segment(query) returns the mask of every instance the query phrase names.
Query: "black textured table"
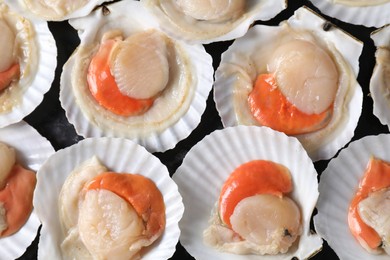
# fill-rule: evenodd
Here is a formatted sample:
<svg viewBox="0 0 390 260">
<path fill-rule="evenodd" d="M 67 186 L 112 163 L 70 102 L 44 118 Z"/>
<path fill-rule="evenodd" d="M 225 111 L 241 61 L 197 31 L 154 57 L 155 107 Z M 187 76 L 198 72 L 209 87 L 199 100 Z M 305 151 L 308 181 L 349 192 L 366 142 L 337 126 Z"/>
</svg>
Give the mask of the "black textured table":
<svg viewBox="0 0 390 260">
<path fill-rule="evenodd" d="M 66 120 L 65 113 L 60 104 L 59 97 L 59 82 L 63 65 L 76 47 L 79 42 L 76 31 L 66 22 L 49 22 L 49 27 L 55 38 L 58 50 L 58 65 L 56 71 L 56 77 L 49 92 L 44 96 L 44 100 L 35 111 L 24 119 L 42 135 L 48 139 L 56 150 L 61 149 L 76 143 L 83 138 L 77 135 L 73 126 Z M 375 47 L 370 37 L 370 33 L 377 28 L 369 28 L 362 26 L 356 26 L 325 16 L 323 16 L 337 26 L 348 32 L 360 40 L 364 42 L 363 50 L 360 60 L 360 71 L 358 77 L 358 81 L 362 87 L 364 96 L 363 103 L 363 109 L 361 117 L 355 132 L 354 140 L 359 139 L 364 136 L 369 135 L 388 132 L 387 127 L 381 125 L 378 119 L 372 114 L 373 106 L 373 102 L 369 94 L 369 82 L 375 63 Z M 206 135 L 217 129 L 221 129 L 222 125 L 221 120 L 216 110 L 211 91 L 207 103 L 207 107 L 200 124 L 192 133 L 189 137 L 178 143 L 174 149 L 161 153 L 154 153 L 167 167 L 171 175 L 175 172 L 184 157 L 191 147 L 199 141 Z M 310 2 L 301 0 L 288 0 L 288 8 L 271 20 L 264 22 L 256 22 L 256 24 L 277 25 L 282 21 L 288 19 L 294 12 L 298 8 L 305 5 L 311 8 L 321 14 Z M 221 53 L 225 51 L 232 42 L 232 41 L 204 45 L 206 49 L 213 57 L 213 64 L 215 70 L 219 64 Z M 20 259 L 37 259 L 37 246 L 39 238 L 39 232 L 36 239 Z M 336 254 L 324 243 L 323 249 L 312 259 L 337 259 Z M 193 259 L 179 243 L 176 252 L 171 259 Z M 318 161 L 315 165 L 320 177 L 321 173 L 326 167 L 329 161 Z"/>
</svg>

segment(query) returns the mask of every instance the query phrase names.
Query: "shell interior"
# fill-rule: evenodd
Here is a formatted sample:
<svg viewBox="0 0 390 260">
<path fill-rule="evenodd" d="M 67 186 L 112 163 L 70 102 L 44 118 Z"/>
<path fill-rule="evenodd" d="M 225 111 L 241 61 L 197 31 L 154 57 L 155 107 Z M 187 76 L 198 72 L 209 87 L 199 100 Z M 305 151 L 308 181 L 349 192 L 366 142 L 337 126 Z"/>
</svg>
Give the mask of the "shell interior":
<svg viewBox="0 0 390 260">
<path fill-rule="evenodd" d="M 64 182 L 69 173 L 78 165 L 96 155 L 100 161 L 112 171 L 121 172 L 139 173 L 153 180 L 163 195 L 166 208 L 166 226 L 163 235 L 156 242 L 143 252 L 143 259 L 167 259 L 173 255 L 180 233 L 178 222 L 181 219 L 184 209 L 181 196 L 178 192 L 176 185 L 169 176 L 169 173 L 165 166 L 155 157 L 137 144 L 129 140 L 118 138 L 91 138 L 85 139 L 74 145 L 59 151 L 49 158 L 37 173 L 38 182 L 34 198 L 34 206 L 38 216 L 42 223 L 41 235 L 38 250 L 38 259 L 61 259 L 60 244 L 65 237 L 61 229 L 59 219 L 58 210 L 52 210 L 58 208 L 58 199 L 59 193 Z"/>
<path fill-rule="evenodd" d="M 389 64 L 390 60 L 390 26 L 386 26 L 374 32 L 371 36 L 377 49 L 376 52 L 376 63 L 370 82 L 370 92 L 374 102 L 373 112 L 375 116 L 377 116 L 381 123 L 390 127 L 390 116 L 389 112 L 390 108 L 390 68 Z"/>
<path fill-rule="evenodd" d="M 67 20 L 72 18 L 81 17 L 88 15 L 95 7 L 105 2 L 111 1 L 113 0 L 93 0 L 83 1 L 79 0 L 65 1 L 66 0 L 58 1 L 49 1 L 19 0 L 2 0 L 6 3 L 13 9 L 19 13 L 25 16 L 35 20 L 58 21 L 62 21 Z"/>
<path fill-rule="evenodd" d="M 293 181 L 293 190 L 290 196 L 299 206 L 301 210 L 303 231 L 296 246 L 285 254 L 261 256 L 265 259 L 290 259 L 295 256 L 301 259 L 307 258 L 319 250 L 322 246 L 322 240 L 318 235 L 310 233 L 310 222 L 312 211 L 316 203 L 318 195 L 317 175 L 312 162 L 296 138 L 290 137 L 265 127 L 247 126 L 235 126 L 216 131 L 207 136 L 190 150 L 184 159 L 182 164 L 173 176 L 174 181 L 178 184 L 179 190 L 182 195 L 185 208 L 185 212 L 180 223 L 181 233 L 180 242 L 192 256 L 198 259 L 259 259 L 257 255 L 238 255 L 223 253 L 205 245 L 203 241 L 203 232 L 208 226 L 211 213 L 218 199 L 220 190 L 225 180 L 234 169 L 243 163 L 257 159 L 269 160 L 284 165 L 290 170 Z"/>
<path fill-rule="evenodd" d="M 348 208 L 355 193 L 359 182 L 363 175 L 370 157 L 373 156 L 386 161 L 390 161 L 390 157 L 387 148 L 390 143 L 390 135 L 386 134 L 382 134 L 377 136 L 368 136 L 356 141 L 350 143 L 348 147 L 342 150 L 338 156 L 330 162 L 328 166 L 321 175 L 319 186 L 319 190 L 320 194 L 317 205 L 318 214 L 314 218 L 314 223 L 316 231 L 324 238 L 340 258 L 344 260 L 351 259 L 388 259 L 388 255 L 374 255 L 367 252 L 355 239 L 349 229 L 347 221 Z"/>
<path fill-rule="evenodd" d="M 45 93 L 49 90 L 54 79 L 57 62 L 57 49 L 55 41 L 48 27 L 47 22 L 39 21 L 31 21 L 19 15 L 12 11 L 4 4 L 0 2 L 0 9 L 3 19 L 6 19 L 10 24 L 14 24 L 15 28 L 20 36 L 21 46 L 23 55 L 21 63 L 22 75 L 17 83 L 2 93 L 3 99 L 11 97 L 10 100 L 16 100 L 15 104 L 11 104 L 11 108 L 5 112 L 1 113 L 0 118 L 0 128 L 20 121 L 34 110 L 41 102 Z"/>
<path fill-rule="evenodd" d="M 80 64 L 87 64 L 91 54 L 99 43 L 104 33 L 111 30 L 120 29 L 125 37 L 141 31 L 149 29 L 158 30 L 158 24 L 155 18 L 148 13 L 138 1 L 121 1 L 99 9 L 87 17 L 70 20 L 70 24 L 79 31 L 81 44 L 65 65 L 61 78 L 60 101 L 66 112 L 66 116 L 75 127 L 77 132 L 85 137 L 115 136 L 133 139 L 144 146 L 150 151 L 164 151 L 174 147 L 177 142 L 187 137 L 190 133 L 199 123 L 206 106 L 206 100 L 212 87 L 213 77 L 212 58 L 201 45 L 191 45 L 166 37 L 172 45 L 174 66 L 182 68 L 172 79 L 172 83 L 160 98 L 156 99 L 154 106 L 141 116 L 127 117 L 119 116 L 104 109 L 98 105 L 89 93 L 85 78 L 86 66 L 82 70 L 78 69 Z M 74 76 L 81 73 L 80 77 Z"/>
<path fill-rule="evenodd" d="M 54 150 L 49 141 L 43 137 L 32 127 L 23 121 L 0 129 L 0 141 L 15 148 L 17 152 L 17 161 L 21 163 L 24 166 L 32 170 L 37 171 L 46 159 L 54 153 Z M 40 222 L 34 209 L 27 222 L 18 232 L 11 236 L 0 239 L 0 253 L 4 259 L 15 259 L 21 256 L 36 237 Z"/>
<path fill-rule="evenodd" d="M 204 44 L 219 41 L 223 41 L 235 39 L 243 36 L 254 21 L 259 20 L 269 20 L 286 8 L 287 4 L 285 0 L 250 0 L 246 1 L 245 6 L 244 13 L 236 18 L 232 18 L 220 21 L 195 19 L 184 14 L 181 9 L 177 6 L 173 0 L 168 0 L 164 1 L 158 0 L 141 0 L 141 3 L 156 16 L 159 21 L 161 28 L 174 38 L 179 38 L 191 43 L 200 43 Z"/>
<path fill-rule="evenodd" d="M 380 27 L 389 23 L 390 23 L 390 2 L 384 3 L 378 5 L 368 6 L 355 6 L 333 3 L 333 0 L 312 0 L 311 2 L 323 13 L 327 15 L 352 24 L 363 25 L 369 27 Z"/>
<path fill-rule="evenodd" d="M 247 34 L 233 43 L 227 51 L 222 54 L 221 62 L 215 74 L 214 97 L 217 109 L 221 117 L 224 126 L 233 126 L 238 124 L 251 125 L 257 125 L 250 112 L 247 102 L 247 98 L 252 88 L 257 75 L 266 71 L 267 61 L 275 46 L 295 37 L 301 38 L 320 43 L 328 48 L 341 72 L 339 88 L 335 101 L 335 112 L 331 122 L 324 128 L 315 132 L 297 136 L 313 160 L 329 159 L 352 138 L 361 113 L 363 96 L 361 88 L 356 80 L 359 68 L 359 57 L 363 47 L 362 43 L 340 30 L 331 25 L 330 31 L 322 29 L 328 22 L 306 7 L 302 7 L 297 10 L 291 18 L 276 27 L 257 25 L 250 29 Z"/>
</svg>

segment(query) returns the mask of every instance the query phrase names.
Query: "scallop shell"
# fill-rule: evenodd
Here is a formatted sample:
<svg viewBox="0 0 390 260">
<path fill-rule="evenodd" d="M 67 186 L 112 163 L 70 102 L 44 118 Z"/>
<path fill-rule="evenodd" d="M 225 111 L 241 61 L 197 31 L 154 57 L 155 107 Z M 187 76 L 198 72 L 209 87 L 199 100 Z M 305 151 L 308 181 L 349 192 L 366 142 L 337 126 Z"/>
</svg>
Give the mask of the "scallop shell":
<svg viewBox="0 0 390 260">
<path fill-rule="evenodd" d="M 166 226 L 162 237 L 144 251 L 142 259 L 167 259 L 173 255 L 180 233 L 178 223 L 182 216 L 184 209 L 181 197 L 179 193 L 176 185 L 169 176 L 167 168 L 154 156 L 137 144 L 129 140 L 118 138 L 89 138 L 83 140 L 76 144 L 59 151 L 49 158 L 40 169 L 37 174 L 38 181 L 34 199 L 34 205 L 38 216 L 42 223 L 41 234 L 38 249 L 38 259 L 61 259 L 60 244 L 64 238 L 64 234 L 62 234 L 58 213 L 58 197 L 62 186 L 69 173 L 78 165 L 96 155 L 103 164 L 112 171 L 138 173 L 143 175 L 153 180 L 163 195 L 164 201 L 166 208 Z"/>
<path fill-rule="evenodd" d="M 363 25 L 369 27 L 380 27 L 386 24 L 390 23 L 390 2 L 384 3 L 379 5 L 367 6 L 351 6 L 333 3 L 332 0 L 310 0 L 323 13 L 327 15 L 352 24 Z"/>
<path fill-rule="evenodd" d="M 42 102 L 44 95 L 50 88 L 55 75 L 55 71 L 57 64 L 57 49 L 55 41 L 48 27 L 47 22 L 39 21 L 30 21 L 33 31 L 26 31 L 28 39 L 35 43 L 36 47 L 36 53 L 31 52 L 31 60 L 36 63 L 31 65 L 30 73 L 26 73 L 20 80 L 21 84 L 17 87 L 22 87 L 22 96 L 18 102 L 9 112 L 0 113 L 0 128 L 20 121 L 28 115 Z M 0 12 L 6 12 L 15 22 L 15 26 L 22 26 L 24 22 L 29 22 L 25 18 L 9 10 L 7 6 L 0 1 Z M 24 52 L 28 52 L 26 49 Z"/>
<path fill-rule="evenodd" d="M 342 150 L 336 158 L 330 161 L 329 165 L 322 174 L 320 179 L 319 188 L 320 194 L 317 205 L 318 213 L 314 218 L 314 224 L 317 231 L 328 243 L 340 258 L 344 260 L 351 259 L 388 259 L 389 255 L 373 255 L 367 252 L 352 235 L 349 229 L 347 220 L 348 210 L 351 201 L 356 192 L 360 180 L 363 176 L 371 155 L 386 161 L 390 161 L 390 156 L 388 149 L 390 142 L 390 134 L 383 134 L 375 136 L 368 136 L 356 141 L 350 143 L 348 147 Z"/>
<path fill-rule="evenodd" d="M 157 0 L 140 0 L 158 19 L 162 30 L 166 31 L 170 36 L 193 43 L 200 43 L 204 44 L 219 41 L 223 41 L 235 39 L 243 36 L 254 21 L 259 20 L 269 20 L 286 8 L 287 4 L 286 0 L 254 0 L 246 1 L 248 8 L 244 14 L 233 21 L 228 21 L 224 23 L 220 23 L 196 20 L 190 18 L 177 11 L 172 0 L 165 1 Z M 173 17 L 170 12 L 175 13 Z"/>
<path fill-rule="evenodd" d="M 24 166 L 32 170 L 37 171 L 46 159 L 54 153 L 54 150 L 49 141 L 43 137 L 32 127 L 23 121 L 0 129 L 0 142 L 6 143 L 8 145 L 14 147 L 17 152 L 17 161 L 19 162 Z M 36 237 L 40 223 L 35 211 L 34 209 L 27 222 L 18 232 L 11 236 L 3 238 L 0 238 L 0 254 L 3 259 L 15 259 L 21 256 Z"/>
<path fill-rule="evenodd" d="M 72 18 L 81 17 L 88 15 L 95 7 L 105 2 L 112 1 L 114 0 L 87 0 L 85 5 L 73 11 L 67 12 L 60 14 L 55 14 L 47 12 L 43 13 L 38 13 L 33 11 L 31 7 L 26 4 L 26 0 L 2 0 L 6 3 L 17 12 L 23 15 L 32 19 L 44 20 L 49 21 L 62 21 L 67 20 Z M 62 0 L 60 4 L 64 5 L 73 1 L 68 1 Z M 34 2 L 36 0 L 29 0 L 30 2 Z M 60 2 L 58 1 L 50 1 L 53 2 Z M 48 4 L 53 4 L 52 2 Z"/>
<path fill-rule="evenodd" d="M 61 81 L 60 100 L 69 121 L 74 125 L 77 133 L 85 137 L 97 137 L 106 136 L 130 138 L 141 144 L 151 152 L 162 151 L 173 148 L 179 141 L 187 137 L 199 123 L 206 106 L 206 100 L 211 90 L 213 79 L 213 70 L 211 57 L 201 45 L 191 45 L 172 39 L 175 45 L 179 47 L 185 57 L 184 63 L 192 74 L 193 83 L 188 89 L 188 93 L 184 101 L 185 105 L 179 105 L 183 115 L 175 113 L 167 119 L 176 121 L 170 125 L 160 124 L 158 129 L 148 127 L 151 123 L 145 124 L 143 116 L 129 118 L 120 117 L 106 111 L 97 105 L 90 94 L 82 94 L 79 85 L 71 84 L 73 71 L 72 70 L 78 58 L 77 50 L 64 66 Z M 104 32 L 120 27 L 126 35 L 152 28 L 159 29 L 156 19 L 152 16 L 136 1 L 122 1 L 97 10 L 87 17 L 69 21 L 78 30 L 81 41 L 80 46 L 96 46 Z M 155 107 L 153 113 L 160 113 L 160 110 Z M 86 85 L 86 78 L 81 81 Z M 135 119 L 137 123 L 129 124 Z M 108 9 L 109 15 L 104 15 Z M 83 103 L 90 104 L 82 107 Z M 185 111 L 187 104 L 189 108 Z"/>
<path fill-rule="evenodd" d="M 377 48 L 376 56 L 377 58 L 377 62 L 372 75 L 370 82 L 370 90 L 371 96 L 374 102 L 373 106 L 373 112 L 375 116 L 379 119 L 382 124 L 387 125 L 390 130 L 390 99 L 389 95 L 390 85 L 390 75 L 389 64 L 386 64 L 378 62 L 378 57 L 379 51 L 387 52 L 388 57 L 390 57 L 390 26 L 386 26 L 374 32 L 371 36 Z"/>
<path fill-rule="evenodd" d="M 238 255 L 222 253 L 203 244 L 203 232 L 208 226 L 211 212 L 219 196 L 220 189 L 230 173 L 240 165 L 251 160 L 259 159 L 270 160 L 285 166 L 290 170 L 294 185 L 291 198 L 300 206 L 303 220 L 303 231 L 299 239 L 299 247 L 293 251 L 283 254 L 272 256 L 261 256 L 265 259 L 291 259 L 295 256 L 301 259 L 308 258 L 319 250 L 322 246 L 322 240 L 318 235 L 310 233 L 310 219 L 318 197 L 318 190 L 317 173 L 309 157 L 297 139 L 265 127 L 249 126 L 235 126 L 216 131 L 207 136 L 190 150 L 184 159 L 182 164 L 177 170 L 173 177 L 179 188 L 185 207 L 185 212 L 179 225 L 182 232 L 180 239 L 181 243 L 189 253 L 197 259 L 259 259 L 258 255 Z"/>
<path fill-rule="evenodd" d="M 361 88 L 356 80 L 359 68 L 359 57 L 363 47 L 362 43 L 331 25 L 331 29 L 326 31 L 322 28 L 329 23 L 305 6 L 297 10 L 291 18 L 276 27 L 261 25 L 256 25 L 249 30 L 247 34 L 233 43 L 226 52 L 222 54 L 221 63 L 215 74 L 214 97 L 217 109 L 221 117 L 224 126 L 232 126 L 240 124 L 257 124 L 246 107 L 247 95 L 238 96 L 235 92 L 240 81 L 243 87 L 252 89 L 253 83 L 251 74 L 257 74 L 252 63 L 259 60 L 257 67 L 263 68 L 267 65 L 261 62 L 264 57 L 272 52 L 272 47 L 278 42 L 280 34 L 287 30 L 296 30 L 300 32 L 310 32 L 318 39 L 323 39 L 332 51 L 341 67 L 344 71 L 340 75 L 344 76 L 343 82 L 347 82 L 342 89 L 341 86 L 335 100 L 335 106 L 343 110 L 336 113 L 340 119 L 333 118 L 331 122 L 324 128 L 315 132 L 297 136 L 307 151 L 312 160 L 328 159 L 334 156 L 340 148 L 350 141 L 354 134 L 362 109 L 363 96 Z M 239 122 L 238 113 L 247 118 L 245 122 Z M 240 109 L 235 109 L 234 99 L 241 105 Z M 256 56 L 252 53 L 260 53 L 257 60 L 250 60 Z"/>
</svg>

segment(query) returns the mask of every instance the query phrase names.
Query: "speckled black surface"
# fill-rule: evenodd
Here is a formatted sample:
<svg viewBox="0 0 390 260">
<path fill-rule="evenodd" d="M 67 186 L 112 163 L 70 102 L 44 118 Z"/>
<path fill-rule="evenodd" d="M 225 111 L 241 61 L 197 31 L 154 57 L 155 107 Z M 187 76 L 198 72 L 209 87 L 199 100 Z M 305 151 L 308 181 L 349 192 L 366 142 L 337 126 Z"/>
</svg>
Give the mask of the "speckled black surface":
<svg viewBox="0 0 390 260">
<path fill-rule="evenodd" d="M 72 125 L 67 121 L 64 110 L 61 107 L 59 100 L 59 81 L 63 65 L 76 47 L 79 42 L 77 34 L 69 24 L 66 22 L 50 22 L 49 27 L 53 34 L 56 40 L 58 51 L 58 63 L 55 79 L 50 90 L 45 96 L 43 101 L 35 111 L 24 119 L 42 135 L 48 139 L 56 150 L 61 149 L 76 143 L 83 138 L 77 135 Z M 374 54 L 375 48 L 372 41 L 369 36 L 372 31 L 377 28 L 369 27 L 357 26 L 346 23 L 324 16 L 335 25 L 350 33 L 350 34 L 364 42 L 363 52 L 360 59 L 360 71 L 358 77 L 358 81 L 362 87 L 364 95 L 363 106 L 363 111 L 354 136 L 353 140 L 359 139 L 364 136 L 381 133 L 388 133 L 387 127 L 381 125 L 378 119 L 373 115 L 372 110 L 373 101 L 369 95 L 369 82 L 375 62 Z M 222 128 L 222 124 L 215 107 L 211 92 L 207 102 L 207 107 L 200 124 L 188 138 L 178 143 L 176 147 L 163 153 L 154 153 L 167 166 L 171 176 L 181 163 L 189 149 L 206 135 L 217 129 Z M 276 26 L 282 21 L 290 17 L 296 9 L 304 5 L 309 7 L 321 14 L 309 1 L 299 0 L 289 0 L 287 9 L 269 21 L 256 23 Z M 219 64 L 221 53 L 225 51 L 232 42 L 232 40 L 227 42 L 215 43 L 205 45 L 206 49 L 213 57 L 213 65 L 215 70 Z M 18 259 L 37 259 L 37 247 L 39 239 L 39 231 L 37 237 L 27 251 Z M 338 259 L 335 253 L 329 248 L 325 242 L 322 251 L 312 258 L 314 259 Z M 171 259 L 193 259 L 179 243 L 176 252 Z M 314 164 L 320 176 L 327 165 L 329 161 L 319 161 Z"/>
</svg>

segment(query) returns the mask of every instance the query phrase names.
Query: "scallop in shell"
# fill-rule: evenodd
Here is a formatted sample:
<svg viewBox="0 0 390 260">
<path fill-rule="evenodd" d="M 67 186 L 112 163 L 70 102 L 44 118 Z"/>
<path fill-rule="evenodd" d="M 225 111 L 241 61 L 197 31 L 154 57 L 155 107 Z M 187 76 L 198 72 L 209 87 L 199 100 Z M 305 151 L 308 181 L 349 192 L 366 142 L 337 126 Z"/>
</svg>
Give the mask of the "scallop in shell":
<svg viewBox="0 0 390 260">
<path fill-rule="evenodd" d="M 41 136 L 36 130 L 25 122 L 22 121 L 15 124 L 0 128 L 0 142 L 14 148 L 16 152 L 16 161 L 25 167 L 34 171 L 37 171 L 46 159 L 54 153 L 54 150 L 49 141 Z M 15 259 L 21 256 L 31 244 L 36 237 L 40 224 L 39 220 L 34 209 L 33 210 L 28 220 L 20 230 L 11 236 L 0 238 L 0 253 L 4 259 Z"/>
<path fill-rule="evenodd" d="M 302 233 L 290 249 L 285 254 L 268 255 L 260 256 L 265 259 L 291 259 L 295 257 L 302 259 L 308 258 L 322 247 L 322 240 L 318 235 L 310 233 L 310 219 L 318 197 L 318 189 L 317 174 L 309 157 L 297 139 L 266 127 L 248 126 L 235 126 L 216 131 L 207 136 L 190 150 L 184 159 L 182 164 L 173 175 L 173 179 L 178 185 L 185 207 L 184 215 L 180 223 L 181 232 L 180 241 L 189 253 L 197 259 L 259 259 L 259 255 L 250 254 L 242 255 L 223 252 L 205 244 L 203 238 L 203 232 L 211 225 L 210 219 L 213 214 L 215 205 L 217 201 L 223 184 L 230 174 L 240 165 L 255 160 L 267 160 L 282 165 L 288 169 L 291 174 L 293 186 L 292 192 L 288 195 L 299 207 L 301 214 Z M 231 242 L 230 248 L 236 248 L 240 247 Z"/>
<path fill-rule="evenodd" d="M 2 58 L 0 64 L 0 102 L 0 127 L 6 126 L 20 121 L 37 107 L 43 99 L 43 95 L 50 89 L 54 76 L 57 62 L 56 58 L 57 52 L 55 41 L 45 22 L 29 20 L 11 10 L 7 5 L 0 1 L 0 25 L 2 36 L 0 41 Z"/>
<path fill-rule="evenodd" d="M 372 97 L 374 101 L 374 106 L 373 111 L 374 115 L 378 117 L 381 123 L 386 125 L 390 128 L 390 118 L 389 114 L 390 106 L 390 42 L 390 26 L 386 26 L 374 32 L 371 36 L 377 49 L 375 54 L 376 58 L 376 65 L 373 72 L 370 82 L 370 92 Z"/>
<path fill-rule="evenodd" d="M 201 1 L 183 0 L 176 1 L 172 0 L 163 1 L 157 0 L 142 0 L 141 2 L 156 16 L 159 21 L 161 28 L 173 37 L 185 40 L 192 43 L 207 43 L 234 39 L 240 37 L 245 34 L 251 24 L 257 20 L 267 20 L 272 18 L 286 8 L 286 1 L 282 0 L 255 0 L 251 1 L 237 0 L 233 1 L 227 0 L 205 0 Z"/>
<path fill-rule="evenodd" d="M 122 173 L 136 173 L 146 177 L 153 181 L 162 194 L 165 206 L 166 226 L 160 238 L 142 252 L 142 259 L 168 259 L 173 255 L 180 233 L 178 222 L 181 218 L 184 210 L 182 200 L 176 185 L 169 176 L 167 168 L 154 156 L 148 152 L 141 146 L 129 140 L 120 138 L 91 138 L 85 139 L 76 144 L 59 151 L 58 151 L 43 164 L 37 174 L 37 185 L 34 200 L 34 206 L 38 216 L 42 224 L 40 239 L 38 249 L 38 259 L 61 259 L 62 255 L 60 247 L 65 238 L 65 235 L 60 222 L 60 216 L 70 216 L 69 220 L 78 219 L 73 212 L 65 211 L 60 211 L 59 204 L 60 192 L 67 178 L 72 171 L 83 163 L 92 158 L 96 157 L 104 167 L 119 174 Z M 77 205 L 67 203 L 65 209 L 77 209 Z M 92 216 L 88 213 L 84 218 L 85 219 Z M 71 196 L 78 198 L 77 194 Z M 101 242 L 102 238 L 95 241 Z M 116 215 L 112 215 L 114 219 Z"/>
<path fill-rule="evenodd" d="M 340 258 L 344 260 L 351 259 L 388 259 L 389 256 L 385 254 L 373 254 L 368 252 L 354 237 L 348 226 L 348 211 L 369 162 L 371 157 L 390 162 L 390 157 L 387 148 L 390 143 L 390 136 L 387 134 L 382 134 L 375 136 L 366 136 L 359 140 L 351 142 L 348 147 L 342 150 L 337 157 L 331 160 L 328 166 L 321 175 L 319 186 L 319 190 L 320 194 L 317 205 L 318 214 L 314 218 L 314 223 L 316 230 L 327 242 Z"/>
<path fill-rule="evenodd" d="M 151 151 L 163 151 L 174 147 L 177 142 L 185 138 L 199 124 L 201 116 L 206 106 L 206 100 L 211 89 L 213 78 L 213 70 L 211 57 L 201 45 L 190 45 L 171 38 L 159 30 L 157 20 L 147 12 L 138 1 L 121 1 L 98 9 L 87 17 L 70 20 L 71 25 L 78 29 L 81 40 L 80 45 L 65 65 L 61 78 L 60 100 L 70 122 L 75 125 L 76 131 L 85 137 L 98 136 L 114 136 L 134 139 Z M 99 82 L 97 75 L 111 75 L 108 84 Z M 137 104 L 133 110 L 130 99 L 136 99 Z M 100 91 L 105 86 L 114 86 Z M 103 63 L 106 70 L 101 70 Z M 116 96 L 111 98 L 111 94 Z"/>
<path fill-rule="evenodd" d="M 282 128 L 267 124 L 277 130 L 296 136 L 301 142 L 313 160 L 329 159 L 352 138 L 361 113 L 362 103 L 362 91 L 356 79 L 359 67 L 358 61 L 363 44 L 333 26 L 306 7 L 302 7 L 297 10 L 293 16 L 276 27 L 257 25 L 250 29 L 246 35 L 234 42 L 226 52 L 222 54 L 221 62 L 215 74 L 214 97 L 217 109 L 221 117 L 224 126 L 232 126 L 240 124 L 249 125 L 265 125 L 256 118 L 268 116 L 268 123 L 280 116 L 278 108 L 273 108 L 271 98 L 267 93 L 277 89 L 287 97 L 286 103 L 292 103 L 304 113 L 317 115 L 316 111 L 325 111 L 318 114 L 325 119 L 312 127 L 318 128 L 307 128 L 301 127 L 300 121 L 289 121 L 295 130 L 288 131 L 283 128 L 284 120 L 275 121 L 282 124 Z M 268 114 L 251 111 L 251 98 L 252 92 L 261 97 L 256 100 L 264 101 L 265 110 Z M 279 86 L 275 88 L 273 81 L 262 80 L 271 87 L 267 92 L 257 88 L 257 80 L 262 76 L 275 78 Z M 289 109 L 281 107 L 281 112 L 286 111 L 285 117 L 290 116 Z"/>
<path fill-rule="evenodd" d="M 352 0 L 312 0 L 311 2 L 323 13 L 329 16 L 331 16 L 343 21 L 354 24 L 367 26 L 368 27 L 379 27 L 390 23 L 390 1 L 386 0 L 376 0 L 372 1 L 366 0 L 358 0 L 360 1 Z"/>
<path fill-rule="evenodd" d="M 105 0 L 62 0 L 58 1 L 46 0 L 4 0 L 9 6 L 19 13 L 31 18 L 44 20 L 49 21 L 61 21 L 77 17 L 87 16 L 95 7 L 107 1 Z"/>
</svg>

